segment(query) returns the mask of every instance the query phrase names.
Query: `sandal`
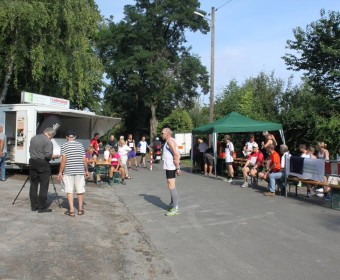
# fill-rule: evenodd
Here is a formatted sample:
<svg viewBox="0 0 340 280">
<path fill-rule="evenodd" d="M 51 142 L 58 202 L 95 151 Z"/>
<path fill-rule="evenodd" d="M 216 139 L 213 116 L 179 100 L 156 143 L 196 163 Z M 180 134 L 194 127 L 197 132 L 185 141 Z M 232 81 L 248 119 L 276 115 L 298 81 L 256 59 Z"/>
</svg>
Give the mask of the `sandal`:
<svg viewBox="0 0 340 280">
<path fill-rule="evenodd" d="M 83 208 L 82 210 L 78 210 L 78 215 L 84 215 L 85 211 Z"/>
<path fill-rule="evenodd" d="M 64 211 L 64 214 L 70 216 L 71 217 L 75 217 L 75 212 L 66 211 L 65 213 Z"/>
</svg>

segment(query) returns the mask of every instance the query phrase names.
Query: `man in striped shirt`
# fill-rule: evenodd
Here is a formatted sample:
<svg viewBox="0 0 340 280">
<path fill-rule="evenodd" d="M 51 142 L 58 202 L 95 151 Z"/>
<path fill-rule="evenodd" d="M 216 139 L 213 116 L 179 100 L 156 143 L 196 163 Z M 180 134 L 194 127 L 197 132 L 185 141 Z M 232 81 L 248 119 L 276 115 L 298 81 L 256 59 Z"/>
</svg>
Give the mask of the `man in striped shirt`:
<svg viewBox="0 0 340 280">
<path fill-rule="evenodd" d="M 75 131 L 69 131 L 66 136 L 67 142 L 61 145 L 61 155 L 62 159 L 61 162 L 58 176 L 58 180 L 63 181 L 65 186 L 65 191 L 67 194 L 67 198 L 69 205 L 69 210 L 64 214 L 75 218 L 75 213 L 73 199 L 73 191 L 75 190 L 77 194 L 78 198 L 78 215 L 82 215 L 85 213 L 83 207 L 83 194 L 85 191 L 84 184 L 85 186 L 85 176 L 89 177 L 87 162 L 84 149 L 81 143 L 75 141 L 76 135 Z"/>
</svg>

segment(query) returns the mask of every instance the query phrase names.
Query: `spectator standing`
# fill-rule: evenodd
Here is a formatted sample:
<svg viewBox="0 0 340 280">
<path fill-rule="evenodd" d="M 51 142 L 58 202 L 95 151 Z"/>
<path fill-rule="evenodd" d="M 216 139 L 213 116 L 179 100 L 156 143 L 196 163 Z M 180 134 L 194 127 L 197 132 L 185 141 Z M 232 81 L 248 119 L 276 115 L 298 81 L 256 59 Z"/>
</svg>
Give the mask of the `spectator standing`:
<svg viewBox="0 0 340 280">
<path fill-rule="evenodd" d="M 128 134 L 128 138 L 126 142 L 127 146 L 131 148 L 131 150 L 128 155 L 128 169 L 131 170 L 132 170 L 132 162 L 131 164 L 132 158 L 134 161 L 136 171 L 138 171 L 138 166 L 136 154 L 136 148 L 135 141 L 132 137 L 132 134 Z"/>
<path fill-rule="evenodd" d="M 127 146 L 125 141 L 124 138 L 121 137 L 119 142 L 118 145 L 118 152 L 120 156 L 121 160 L 121 165 L 124 169 L 125 171 L 126 179 L 131 179 L 131 177 L 129 175 L 127 166 L 128 154 L 131 150 L 131 148 Z"/>
<path fill-rule="evenodd" d="M 85 151 L 81 143 L 75 141 L 76 135 L 75 131 L 69 131 L 66 135 L 67 142 L 61 145 L 61 157 L 62 157 L 59 170 L 58 179 L 59 181 L 63 181 L 65 186 L 65 191 L 67 194 L 67 198 L 69 206 L 69 210 L 63 214 L 67 215 L 71 217 L 75 217 L 75 212 L 73 198 L 73 193 L 75 189 L 78 199 L 78 215 L 83 215 L 85 212 L 83 208 L 83 194 L 85 191 L 85 177 L 89 177 L 88 168 L 88 164 L 85 155 Z"/>
<path fill-rule="evenodd" d="M 327 149 L 327 144 L 323 142 L 318 142 L 317 145 L 318 152 L 317 153 L 317 158 L 320 159 L 326 160 L 330 160 L 329 153 L 329 152 Z M 323 188 L 324 196 L 324 200 L 331 200 L 331 197 L 329 193 L 331 192 L 331 188 L 324 186 Z M 327 182 L 327 178 L 325 176 L 325 182 Z"/>
<path fill-rule="evenodd" d="M 108 140 L 108 145 L 109 145 L 117 151 L 118 151 L 118 143 L 115 139 L 115 136 L 114 135 L 110 135 L 109 142 Z"/>
<path fill-rule="evenodd" d="M 254 134 L 250 134 L 249 141 L 247 142 L 246 143 L 243 149 L 243 153 L 245 157 L 248 157 L 252 152 L 253 154 L 253 145 L 258 144 L 255 142 L 255 138 Z"/>
<path fill-rule="evenodd" d="M 53 158 L 61 157 L 59 155 L 53 156 L 53 145 L 51 141 L 55 134 L 56 133 L 54 129 L 49 127 L 44 130 L 42 134 L 38 134 L 33 137 L 30 142 L 29 152 L 30 154 L 29 164 L 30 180 L 30 192 L 31 210 L 34 211 L 38 210 L 39 213 L 52 212 L 52 209 L 48 209 L 46 203 L 51 172 L 49 161 Z M 39 196 L 38 193 L 38 187 L 40 183 Z"/>
<path fill-rule="evenodd" d="M 1 176 L 0 180 L 3 181 L 7 180 L 6 179 L 6 171 L 5 162 L 7 155 L 7 138 L 5 132 L 4 134 L 4 129 L 3 125 L 0 125 L 0 162 L 1 172 Z"/>
<path fill-rule="evenodd" d="M 325 148 L 327 148 L 327 144 L 326 144 L 323 142 L 318 142 L 317 145 L 318 152 L 317 154 L 317 158 L 321 159 L 328 160 L 330 159 L 329 155 L 329 151 Z"/>
<path fill-rule="evenodd" d="M 201 138 L 197 141 L 199 141 L 198 149 L 199 153 L 199 163 L 200 171 L 202 172 L 204 169 L 204 155 L 206 151 L 208 148 L 208 146 L 206 142 L 206 138 Z"/>
<path fill-rule="evenodd" d="M 178 207 L 178 193 L 176 187 L 176 175 L 180 175 L 180 154 L 178 150 L 177 144 L 175 140 L 172 136 L 172 131 L 168 128 L 164 128 L 161 133 L 162 139 L 166 141 L 163 151 L 163 157 L 164 163 L 163 167 L 166 171 L 167 185 L 171 195 L 171 202 L 169 206 L 169 211 L 164 215 L 168 216 L 172 216 L 180 214 Z"/>
<path fill-rule="evenodd" d="M 231 139 L 230 135 L 225 135 L 225 137 L 226 149 L 225 147 L 226 158 L 225 158 L 227 170 L 229 174 L 229 178 L 225 181 L 228 182 L 230 182 L 229 183 L 233 181 L 234 173 L 233 165 L 234 159 L 233 160 L 234 146 L 232 142 L 231 143 Z"/>
<path fill-rule="evenodd" d="M 200 166 L 199 158 L 200 156 L 198 147 L 199 145 L 199 141 L 198 137 L 195 137 L 192 153 L 193 161 L 193 172 L 199 172 Z"/>
<path fill-rule="evenodd" d="M 212 171 L 213 171 L 214 161 L 214 152 L 212 147 L 209 147 L 206 151 L 204 155 L 204 162 L 205 160 L 204 168 L 204 172 L 206 176 L 213 176 Z"/>
<path fill-rule="evenodd" d="M 146 168 L 146 164 L 145 159 L 147 151 L 147 148 L 149 148 L 149 144 L 145 141 L 145 137 L 144 135 L 141 139 L 141 140 L 138 144 L 139 150 L 140 148 L 140 153 L 141 157 L 139 166 L 142 167 Z"/>
</svg>

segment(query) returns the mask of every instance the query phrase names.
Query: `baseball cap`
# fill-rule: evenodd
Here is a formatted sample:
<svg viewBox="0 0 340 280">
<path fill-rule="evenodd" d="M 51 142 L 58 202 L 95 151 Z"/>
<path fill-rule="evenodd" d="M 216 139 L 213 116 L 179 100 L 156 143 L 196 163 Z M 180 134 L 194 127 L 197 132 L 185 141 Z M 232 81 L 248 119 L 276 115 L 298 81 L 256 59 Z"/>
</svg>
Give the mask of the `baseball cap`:
<svg viewBox="0 0 340 280">
<path fill-rule="evenodd" d="M 254 148 L 258 148 L 258 144 L 256 143 L 255 143 L 251 146 Z"/>
<path fill-rule="evenodd" d="M 76 136 L 76 132 L 72 130 L 70 130 L 66 133 L 66 137 L 71 138 L 75 138 Z"/>
</svg>

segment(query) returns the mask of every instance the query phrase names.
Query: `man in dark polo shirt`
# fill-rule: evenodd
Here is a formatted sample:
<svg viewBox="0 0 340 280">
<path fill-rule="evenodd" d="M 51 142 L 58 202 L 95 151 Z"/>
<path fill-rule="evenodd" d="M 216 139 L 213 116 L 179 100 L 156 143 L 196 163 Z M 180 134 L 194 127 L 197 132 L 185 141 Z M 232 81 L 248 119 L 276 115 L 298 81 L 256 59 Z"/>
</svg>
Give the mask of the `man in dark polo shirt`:
<svg viewBox="0 0 340 280">
<path fill-rule="evenodd" d="M 53 158 L 53 145 L 51 141 L 55 134 L 54 128 L 50 127 L 44 130 L 42 134 L 35 135 L 31 140 L 29 149 L 30 157 L 29 161 L 30 181 L 30 192 L 31 210 L 34 211 L 38 210 L 39 213 L 52 212 L 52 210 L 47 208 L 46 202 L 47 198 L 49 183 L 51 172 L 49 161 Z M 39 195 L 38 194 L 38 186 L 40 182 L 40 186 Z"/>
</svg>

